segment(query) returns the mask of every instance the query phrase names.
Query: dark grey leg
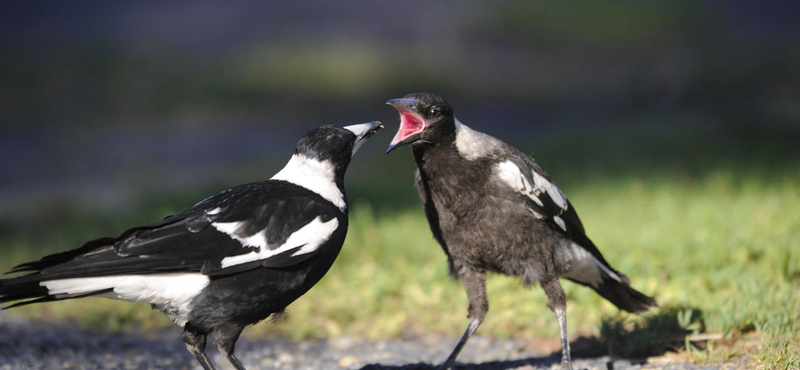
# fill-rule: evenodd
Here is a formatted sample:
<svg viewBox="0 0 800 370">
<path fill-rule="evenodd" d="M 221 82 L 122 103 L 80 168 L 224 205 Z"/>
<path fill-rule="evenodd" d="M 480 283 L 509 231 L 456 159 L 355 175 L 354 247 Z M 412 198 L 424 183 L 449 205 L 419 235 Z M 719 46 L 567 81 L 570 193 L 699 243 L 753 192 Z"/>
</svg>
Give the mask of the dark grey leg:
<svg viewBox="0 0 800 370">
<path fill-rule="evenodd" d="M 233 325 L 228 325 L 215 328 L 212 333 L 214 337 L 214 343 L 219 352 L 230 361 L 237 370 L 246 370 L 245 368 L 234 354 L 234 347 L 236 342 L 244 327 Z"/>
<path fill-rule="evenodd" d="M 464 283 L 467 293 L 469 301 L 469 317 L 472 319 L 467 329 L 460 340 L 457 345 L 448 358 L 442 366 L 438 370 L 449 370 L 455 362 L 460 352 L 470 337 L 478 328 L 484 319 L 488 310 L 488 301 L 486 295 L 485 280 L 485 276 L 483 272 L 466 268 L 460 275 Z"/>
<path fill-rule="evenodd" d="M 572 370 L 569 342 L 567 332 L 566 317 L 565 313 L 566 301 L 565 293 L 557 278 L 547 282 L 542 282 L 541 284 L 548 298 L 548 306 L 555 314 L 559 325 L 560 337 L 562 348 L 562 353 L 561 370 Z"/>
<path fill-rule="evenodd" d="M 470 323 L 467 329 L 461 338 L 457 345 L 443 365 L 437 370 L 446 370 L 450 369 L 455 362 L 460 352 L 470 337 L 477 329 L 482 322 L 474 318 Z"/>
<path fill-rule="evenodd" d="M 571 357 L 570 352 L 569 341 L 567 335 L 567 329 L 565 312 L 565 308 L 557 308 L 555 312 L 558 322 L 560 334 L 560 338 L 562 347 L 562 369 L 567 370 L 571 370 Z"/>
<path fill-rule="evenodd" d="M 183 339 L 187 348 L 191 354 L 195 356 L 205 370 L 215 370 L 215 368 L 204 351 L 206 343 L 206 333 L 202 333 L 194 330 L 187 324 L 185 328 L 184 327 Z"/>
</svg>

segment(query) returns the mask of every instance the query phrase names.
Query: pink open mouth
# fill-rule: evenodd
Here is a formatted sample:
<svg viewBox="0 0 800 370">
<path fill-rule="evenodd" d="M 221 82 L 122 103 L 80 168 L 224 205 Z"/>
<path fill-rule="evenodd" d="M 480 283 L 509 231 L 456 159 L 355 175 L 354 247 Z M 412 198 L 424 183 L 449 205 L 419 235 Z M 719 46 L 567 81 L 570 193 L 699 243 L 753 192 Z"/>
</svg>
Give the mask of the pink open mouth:
<svg viewBox="0 0 800 370">
<path fill-rule="evenodd" d="M 412 135 L 423 131 L 425 127 L 424 119 L 414 112 L 406 109 L 399 109 L 401 120 L 400 128 L 389 146 L 393 146 Z"/>
</svg>

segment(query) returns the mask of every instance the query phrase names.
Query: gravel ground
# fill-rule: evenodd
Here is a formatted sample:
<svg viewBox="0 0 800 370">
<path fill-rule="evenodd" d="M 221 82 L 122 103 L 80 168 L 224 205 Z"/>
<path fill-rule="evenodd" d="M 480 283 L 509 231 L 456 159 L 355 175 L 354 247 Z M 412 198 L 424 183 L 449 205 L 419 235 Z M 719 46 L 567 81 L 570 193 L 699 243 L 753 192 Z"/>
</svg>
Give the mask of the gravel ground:
<svg viewBox="0 0 800 370">
<path fill-rule="evenodd" d="M 32 324 L 0 311 L 0 370 L 45 369 L 172 369 L 200 370 L 200 366 L 184 347 L 179 329 L 150 332 L 97 333 L 67 325 Z M 356 369 L 361 370 L 423 370 L 436 369 L 432 364 L 438 364 L 446 358 L 458 338 L 454 337 L 429 337 L 410 340 L 397 340 L 370 342 L 342 338 L 332 341 L 310 341 L 295 343 L 282 339 L 267 339 L 242 337 L 237 344 L 237 355 L 249 370 L 267 369 L 298 370 Z M 485 337 L 475 336 L 460 355 L 457 369 L 508 370 L 556 369 L 559 365 L 559 356 L 533 347 L 553 347 L 520 340 L 495 340 Z M 676 362 L 674 356 L 636 360 L 601 357 L 576 358 L 574 369 L 608 370 L 629 369 L 654 369 L 687 370 L 733 368 L 739 367 L 731 364 L 723 366 L 699 366 Z M 233 369 L 210 345 L 207 351 L 219 369 Z"/>
</svg>

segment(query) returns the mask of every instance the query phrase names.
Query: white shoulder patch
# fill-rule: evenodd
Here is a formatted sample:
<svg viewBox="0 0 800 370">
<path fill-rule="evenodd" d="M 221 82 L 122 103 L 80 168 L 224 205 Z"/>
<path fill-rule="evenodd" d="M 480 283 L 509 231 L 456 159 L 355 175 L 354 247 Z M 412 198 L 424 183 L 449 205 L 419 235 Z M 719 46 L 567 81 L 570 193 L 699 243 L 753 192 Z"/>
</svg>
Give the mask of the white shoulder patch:
<svg viewBox="0 0 800 370">
<path fill-rule="evenodd" d="M 543 207 L 543 203 L 538 199 L 538 194 L 527 179 L 522 173 L 517 165 L 511 161 L 507 161 L 497 164 L 496 169 L 497 174 L 501 180 L 502 180 L 517 192 L 527 196 L 537 204 Z"/>
<path fill-rule="evenodd" d="M 103 294 L 104 297 L 135 302 L 144 302 L 155 305 L 160 309 L 165 310 L 173 321 L 180 326 L 184 326 L 189 319 L 189 315 L 191 310 L 190 303 L 209 283 L 209 277 L 199 273 L 172 273 L 168 274 L 124 275 L 52 280 L 40 282 L 40 286 L 47 288 L 49 294 L 62 298 L 105 290 L 112 289 L 110 293 Z"/>
<path fill-rule="evenodd" d="M 327 161 L 321 161 L 300 155 L 293 155 L 285 167 L 270 179 L 286 181 L 302 187 L 320 195 L 325 199 L 331 202 L 343 212 L 346 208 L 346 204 L 342 192 L 335 183 L 335 175 L 333 165 Z"/>
<path fill-rule="evenodd" d="M 540 206 L 544 206 L 538 196 L 546 192 L 556 205 L 563 210 L 567 210 L 568 204 L 564 195 L 556 186 L 531 169 L 531 175 L 535 184 L 532 185 L 522 173 L 519 167 L 513 162 L 509 160 L 496 165 L 495 172 L 499 178 L 517 192 L 528 197 Z M 555 217 L 555 221 L 562 229 L 566 231 L 566 226 L 564 221 L 559 217 Z M 542 217 L 535 213 L 540 218 Z"/>
<path fill-rule="evenodd" d="M 295 256 L 313 252 L 317 250 L 321 245 L 327 241 L 339 225 L 338 219 L 334 218 L 326 222 L 322 222 L 321 217 L 318 217 L 293 233 L 287 238 L 286 242 L 277 248 L 271 249 L 266 248 L 266 238 L 264 238 L 264 245 L 259 250 L 240 255 L 224 258 L 221 263 L 222 269 L 232 266 L 258 260 L 264 260 L 276 255 L 295 249 L 298 250 L 291 255 Z"/>
</svg>

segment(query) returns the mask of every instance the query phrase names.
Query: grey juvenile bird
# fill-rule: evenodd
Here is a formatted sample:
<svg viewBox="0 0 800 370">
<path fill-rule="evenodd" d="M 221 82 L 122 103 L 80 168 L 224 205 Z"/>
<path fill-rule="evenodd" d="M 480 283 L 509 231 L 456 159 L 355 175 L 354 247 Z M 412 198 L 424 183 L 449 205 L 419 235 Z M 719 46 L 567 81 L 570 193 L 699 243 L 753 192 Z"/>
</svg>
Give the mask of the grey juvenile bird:
<svg viewBox="0 0 800 370">
<path fill-rule="evenodd" d="M 548 306 L 555 314 L 558 322 L 562 347 L 561 369 L 572 369 L 565 314 L 566 298 L 558 278 L 564 278 L 591 288 L 622 310 L 638 313 L 656 305 L 656 301 L 632 288 L 628 278 L 611 267 L 597 248 L 587 236 L 573 206 L 540 166 L 529 156 L 493 137 L 471 129 L 457 120 L 449 103 L 440 96 L 428 93 L 416 93 L 386 102 L 399 110 L 401 121 L 399 130 L 386 153 L 410 143 L 417 166 L 416 184 L 432 233 L 447 255 L 452 274 L 463 281 L 469 300 L 470 324 L 455 349 L 439 370 L 451 368 L 463 346 L 480 325 L 488 310 L 485 283 L 485 272 L 492 272 L 519 277 L 523 285 L 540 284 L 548 297 Z"/>
</svg>

